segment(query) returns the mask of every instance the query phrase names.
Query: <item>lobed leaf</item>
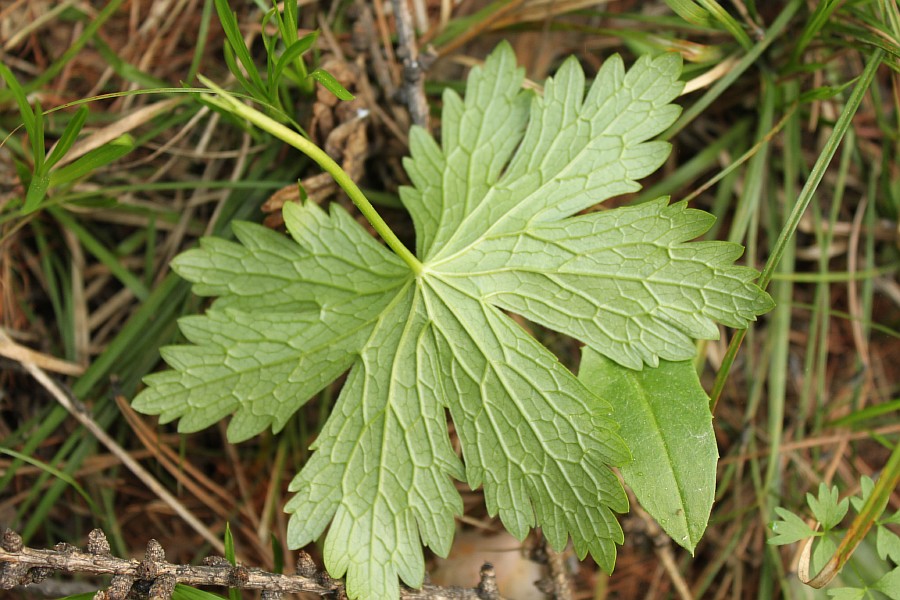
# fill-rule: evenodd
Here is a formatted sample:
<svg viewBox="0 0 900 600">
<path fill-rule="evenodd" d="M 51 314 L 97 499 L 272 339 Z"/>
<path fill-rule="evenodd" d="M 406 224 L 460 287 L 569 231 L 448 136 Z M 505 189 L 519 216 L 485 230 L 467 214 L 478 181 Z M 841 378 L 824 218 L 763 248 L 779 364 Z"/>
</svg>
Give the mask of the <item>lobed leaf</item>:
<svg viewBox="0 0 900 600">
<path fill-rule="evenodd" d="M 837 486 L 833 486 L 829 489 L 825 482 L 820 482 L 818 493 L 818 497 L 814 496 L 811 493 L 807 493 L 807 502 L 813 514 L 822 526 L 823 530 L 828 531 L 838 526 L 846 514 L 849 508 L 849 498 L 839 499 L 839 492 Z"/>
<path fill-rule="evenodd" d="M 794 543 L 821 534 L 812 529 L 803 519 L 788 510 L 781 507 L 775 507 L 775 511 L 781 519 L 771 523 L 771 529 L 776 535 L 768 539 L 768 543 L 774 545 L 782 545 Z"/>
<path fill-rule="evenodd" d="M 649 140 L 673 122 L 680 109 L 670 104 L 681 88 L 678 57 L 641 58 L 627 74 L 619 57 L 606 62 L 585 96 L 583 73 L 575 60 L 568 60 L 539 96 L 521 90 L 523 75 L 508 44 L 502 44 L 469 78 L 465 99 L 445 93 L 441 145 L 415 127 L 410 134 L 411 157 L 404 162 L 414 187 L 401 189 L 401 198 L 414 220 L 420 266 L 415 273 L 338 206 L 327 214 L 312 203 L 285 205 L 284 214 L 293 242 L 255 225 L 235 223 L 238 244 L 209 238 L 174 261 L 175 270 L 194 283 L 196 293 L 218 297 L 204 316 L 185 318 L 180 324 L 189 344 L 167 348 L 162 355 L 174 370 L 146 377 L 149 387 L 134 400 L 136 409 L 179 421 L 181 431 L 196 430 L 232 413 L 228 438 L 241 441 L 269 426 L 276 430 L 318 390 L 350 369 L 335 408 L 313 446 L 314 455 L 291 483 L 289 545 L 300 548 L 328 531 L 324 546 L 325 565 L 334 577 L 346 576 L 349 598 L 398 598 L 398 578 L 414 588 L 424 581 L 423 543 L 442 556 L 450 550 L 455 518 L 463 509 L 453 479 L 483 487 L 487 508 L 519 539 L 536 525 L 560 551 L 570 538 L 579 557 L 590 554 L 609 572 L 623 534 L 613 514 L 627 510 L 627 499 L 610 467 L 628 464 L 632 456 L 617 430 L 611 405 L 589 389 L 506 313 L 513 312 L 573 336 L 625 366 L 657 365 L 659 358 L 684 358 L 693 353 L 691 337 L 715 337 L 714 321 L 741 327 L 772 306 L 769 297 L 750 282 L 756 272 L 732 265 L 741 249 L 724 243 L 687 243 L 710 226 L 709 216 L 661 200 L 632 208 L 579 216 L 572 215 L 614 195 L 639 189 L 636 180 L 660 166 L 670 146 Z M 448 414 L 458 438 L 461 456 L 454 452 L 447 429 Z"/>
<path fill-rule="evenodd" d="M 718 339 L 716 321 L 741 329 L 774 304 L 751 280 L 758 274 L 752 269 L 732 265 L 742 252 L 741 246 L 725 242 L 686 242 L 705 232 L 712 225 L 712 216 L 681 204 L 668 205 L 665 198 L 640 205 L 575 217 L 552 223 L 535 225 L 521 232 L 487 238 L 451 263 L 441 266 L 441 273 L 453 277 L 455 285 L 466 286 L 498 306 L 580 340 L 622 365 L 637 370 L 644 364 L 657 367 L 659 358 L 671 361 L 687 360 L 695 355 L 694 338 Z"/>
</svg>

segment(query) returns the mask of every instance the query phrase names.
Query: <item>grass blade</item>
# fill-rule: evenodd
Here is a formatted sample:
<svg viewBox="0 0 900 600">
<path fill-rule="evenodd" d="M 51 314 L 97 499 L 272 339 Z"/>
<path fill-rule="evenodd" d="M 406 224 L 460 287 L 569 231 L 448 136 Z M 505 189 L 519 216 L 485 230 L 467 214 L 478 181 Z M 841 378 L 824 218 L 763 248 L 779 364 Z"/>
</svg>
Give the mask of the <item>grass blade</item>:
<svg viewBox="0 0 900 600">
<path fill-rule="evenodd" d="M 800 194 L 796 203 L 777 239 L 767 262 L 759 278 L 759 284 L 764 290 L 771 280 L 776 268 L 785 252 L 790 238 L 794 235 L 801 219 L 826 171 L 837 149 L 848 130 L 852 120 L 872 82 L 885 53 L 879 49 L 874 52 L 868 62 L 865 69 L 840 115 Z M 717 402 L 722 393 L 727 377 L 747 330 L 738 330 L 730 342 L 710 395 L 713 414 Z"/>
<path fill-rule="evenodd" d="M 133 292 L 135 296 L 143 301 L 149 297 L 149 291 L 140 280 L 120 263 L 117 257 L 98 240 L 79 224 L 64 210 L 55 207 L 49 209 L 56 220 L 64 227 L 70 230 L 78 239 L 85 248 L 106 266 L 109 270 L 122 284 Z"/>
<path fill-rule="evenodd" d="M 133 150 L 135 146 L 135 141 L 130 135 L 125 134 L 91 151 L 69 164 L 51 173 L 50 178 L 50 185 L 54 186 L 69 183 L 87 175 L 94 171 L 107 165 L 124 156 Z"/>
<path fill-rule="evenodd" d="M 51 168 L 67 153 L 75 142 L 85 123 L 88 114 L 88 110 L 86 106 L 81 106 L 69 122 L 59 140 L 46 159 L 46 168 Z"/>
</svg>

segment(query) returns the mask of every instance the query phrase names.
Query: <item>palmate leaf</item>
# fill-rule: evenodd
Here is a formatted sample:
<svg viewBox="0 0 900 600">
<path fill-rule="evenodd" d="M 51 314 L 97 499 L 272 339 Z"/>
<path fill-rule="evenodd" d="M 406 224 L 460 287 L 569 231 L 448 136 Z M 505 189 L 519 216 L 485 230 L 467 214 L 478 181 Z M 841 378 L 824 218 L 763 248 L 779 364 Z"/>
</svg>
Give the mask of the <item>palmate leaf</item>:
<svg viewBox="0 0 900 600">
<path fill-rule="evenodd" d="M 168 348 L 163 356 L 174 370 L 150 376 L 134 407 L 192 432 L 232 413 L 229 438 L 240 441 L 270 426 L 279 431 L 293 412 L 343 371 L 350 370 L 333 412 L 313 445 L 313 457 L 291 484 L 289 544 L 296 548 L 318 539 L 330 524 L 323 553 L 330 574 L 346 578 L 349 597 L 397 598 L 399 578 L 415 588 L 424 580 L 423 543 L 442 556 L 448 552 L 461 502 L 452 479 L 483 487 L 488 510 L 520 539 L 537 524 L 554 547 L 562 549 L 570 536 L 579 557 L 589 553 L 609 572 L 623 536 L 613 513 L 627 510 L 627 498 L 609 467 L 626 463 L 631 457 L 611 418 L 611 409 L 505 313 L 511 311 L 577 338 L 621 364 L 634 368 L 693 355 L 692 337 L 715 337 L 714 320 L 741 328 L 772 305 L 769 297 L 750 282 L 756 272 L 733 264 L 741 248 L 725 243 L 687 243 L 710 227 L 710 216 L 662 200 L 637 207 L 579 216 L 572 215 L 614 195 L 639 189 L 635 180 L 658 168 L 670 151 L 667 143 L 647 141 L 675 121 L 680 65 L 677 57 L 642 58 L 627 74 L 619 58 L 607 60 L 585 97 L 584 76 L 575 59 L 566 62 L 540 97 L 521 89 L 523 75 L 506 43 L 470 74 L 465 99 L 445 93 L 441 146 L 417 128 L 411 132 L 411 157 L 404 163 L 414 185 L 400 194 L 415 223 L 420 268 L 412 267 L 379 244 L 341 208 L 333 204 L 329 214 L 313 203 L 285 205 L 284 218 L 293 241 L 256 225 L 235 224 L 239 243 L 208 239 L 172 264 L 202 295 L 219 296 L 205 315 L 185 319 L 181 326 L 191 345 Z M 447 412 L 454 424 L 463 455 L 453 452 L 447 429 Z"/>
</svg>

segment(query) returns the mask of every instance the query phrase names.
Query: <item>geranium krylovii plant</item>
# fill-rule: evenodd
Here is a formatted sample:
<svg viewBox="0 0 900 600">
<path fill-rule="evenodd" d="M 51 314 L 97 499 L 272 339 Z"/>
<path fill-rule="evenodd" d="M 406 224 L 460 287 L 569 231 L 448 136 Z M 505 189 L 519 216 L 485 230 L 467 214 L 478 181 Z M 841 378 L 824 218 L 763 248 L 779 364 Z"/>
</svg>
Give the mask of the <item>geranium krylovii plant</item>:
<svg viewBox="0 0 900 600">
<path fill-rule="evenodd" d="M 769 297 L 751 282 L 756 272 L 733 264 L 742 248 L 723 242 L 688 242 L 710 227 L 710 215 L 662 199 L 637 206 L 577 214 L 615 195 L 638 190 L 637 180 L 661 166 L 671 147 L 652 139 L 678 116 L 679 56 L 642 57 L 626 74 L 620 57 L 607 60 L 585 96 L 585 76 L 575 59 L 569 59 L 539 95 L 522 89 L 523 73 L 506 43 L 469 75 L 464 101 L 451 90 L 444 93 L 440 146 L 422 129 L 412 128 L 406 169 L 413 184 L 400 192 L 416 228 L 416 253 L 409 252 L 378 218 L 372 219 L 389 250 L 335 203 L 327 212 L 312 202 L 285 205 L 284 216 L 291 239 L 252 223 L 233 223 L 239 244 L 210 237 L 176 259 L 172 268 L 193 283 L 196 294 L 218 297 L 205 315 L 182 318 L 180 328 L 190 344 L 164 348 L 163 357 L 173 369 L 146 377 L 149 387 L 134 400 L 135 408 L 168 421 L 180 418 L 179 431 L 197 431 L 231 414 L 228 438 L 240 442 L 271 426 L 277 433 L 300 407 L 324 387 L 350 369 L 335 407 L 313 446 L 315 453 L 291 484 L 289 544 L 298 548 L 319 538 L 330 524 L 324 547 L 325 565 L 334 577 L 346 576 L 349 597 L 397 598 L 399 578 L 414 588 L 424 581 L 423 543 L 442 556 L 448 552 L 462 503 L 452 480 L 483 488 L 488 511 L 519 539 L 538 524 L 552 546 L 562 550 L 570 537 L 580 558 L 589 552 L 604 569 L 611 570 L 623 534 L 613 513 L 627 510 L 626 495 L 610 468 L 632 459 L 606 401 L 594 394 L 506 312 L 571 336 L 628 370 L 694 357 L 694 338 L 716 338 L 715 321 L 740 329 L 772 306 Z M 308 151 L 308 142 L 219 90 L 214 102 Z M 346 177 L 339 179 L 371 220 L 371 207 Z M 455 454 L 447 430 L 448 410 L 463 454 Z M 313 157 L 334 172 L 335 165 L 312 150 Z"/>
</svg>

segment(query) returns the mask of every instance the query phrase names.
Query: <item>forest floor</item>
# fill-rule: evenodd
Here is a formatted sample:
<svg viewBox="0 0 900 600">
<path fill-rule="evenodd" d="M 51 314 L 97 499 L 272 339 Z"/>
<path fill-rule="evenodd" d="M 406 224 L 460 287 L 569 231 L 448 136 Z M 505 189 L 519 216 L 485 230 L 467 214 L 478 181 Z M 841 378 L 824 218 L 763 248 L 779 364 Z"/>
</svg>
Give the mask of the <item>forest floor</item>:
<svg viewBox="0 0 900 600">
<path fill-rule="evenodd" d="M 642 182 L 643 191 L 607 203 L 621 205 L 667 195 L 713 213 L 718 220 L 707 236 L 746 245 L 742 265 L 764 266 L 861 73 L 877 50 L 885 56 L 768 287 L 778 307 L 752 324 L 713 415 L 720 456 L 716 500 L 708 529 L 693 556 L 660 534 L 651 521 L 634 511 L 620 517 L 625 536 L 612 576 L 568 551 L 561 556 L 575 598 L 826 598 L 797 581 L 801 545 L 767 545 L 779 505 L 809 518 L 805 494 L 835 484 L 842 497 L 860 493 L 861 477 L 877 478 L 900 436 L 900 58 L 900 12 L 896 2 L 746 2 L 530 0 L 415 0 L 409 4 L 416 48 L 426 64 L 424 88 L 430 130 L 439 137 L 442 90 L 464 90 L 465 76 L 501 40 L 510 41 L 529 81 L 539 84 L 574 54 L 590 78 L 614 52 L 631 64 L 643 53 L 678 52 L 685 58 L 683 116 L 666 134 L 674 149 L 664 167 Z M 0 3 L 0 60 L 21 84 L 30 103 L 48 112 L 43 125 L 48 151 L 78 113 L 72 104 L 89 98 L 85 127 L 64 163 L 118 139 L 130 151 L 101 159 L 67 183 L 51 185 L 37 211 L 25 210 L 27 182 L 36 166 L 34 143 L 20 126 L 24 116 L 8 86 L 0 87 L 0 525 L 18 531 L 28 546 L 41 549 L 62 541 L 82 546 L 95 526 L 105 530 L 115 556 L 141 556 L 149 538 L 159 540 L 170 562 L 191 563 L 216 552 L 228 522 L 242 563 L 292 573 L 297 554 L 286 548 L 288 482 L 302 467 L 342 382 L 335 382 L 299 412 L 278 436 L 267 432 L 235 446 L 225 441 L 225 423 L 189 435 L 130 409 L 144 376 L 162 368 L 158 348 L 178 340 L 177 319 L 201 311 L 205 305 L 169 267 L 171 259 L 206 235 L 231 236 L 231 220 L 251 220 L 282 230 L 280 206 L 298 198 L 298 179 L 315 202 L 352 204 L 316 166 L 276 139 L 246 129 L 175 88 L 198 85 L 197 74 L 237 89 L 222 52 L 226 39 L 211 0 L 5 0 Z M 403 168 L 413 121 L 392 3 L 300 1 L 300 34 L 321 31 L 306 66 L 330 71 L 357 99 L 343 103 L 321 87 L 294 86 L 289 97 L 296 122 L 352 176 L 405 241 L 414 237 L 396 190 L 409 182 Z M 457 484 L 465 504 L 451 561 L 429 556 L 426 568 L 435 584 L 474 586 L 482 562 L 493 562 L 504 592 L 512 598 L 541 597 L 532 581 L 547 577 L 547 555 L 537 532 L 520 544 L 487 514 L 481 493 Z M 256 64 L 265 71 L 262 16 L 271 7 L 265 0 L 230 1 Z M 842 577 L 845 586 L 873 580 L 891 568 L 868 539 Z M 701 380 L 709 392 L 734 332 L 723 329 L 721 339 L 700 345 Z M 532 325 L 532 332 L 575 369 L 579 345 Z M 97 579 L 77 579 L 42 588 L 51 596 L 98 588 Z M 140 478 L 95 433 L 103 431 L 148 471 Z M 73 397 L 85 404 L 93 430 L 72 416 L 60 402 Z M 900 493 L 892 494 L 886 515 L 900 508 Z M 321 566 L 321 547 L 306 549 Z M 177 498 L 180 513 L 157 490 Z"/>
</svg>

